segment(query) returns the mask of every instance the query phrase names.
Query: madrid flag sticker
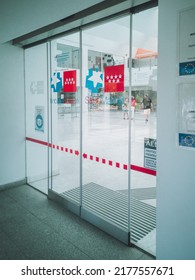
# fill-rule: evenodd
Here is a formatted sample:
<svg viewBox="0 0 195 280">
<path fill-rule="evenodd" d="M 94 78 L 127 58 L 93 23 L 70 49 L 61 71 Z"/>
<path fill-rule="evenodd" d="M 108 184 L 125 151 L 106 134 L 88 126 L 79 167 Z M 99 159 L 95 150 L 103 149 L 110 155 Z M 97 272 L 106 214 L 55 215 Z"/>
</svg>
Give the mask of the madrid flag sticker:
<svg viewBox="0 0 195 280">
<path fill-rule="evenodd" d="M 104 91 L 107 92 L 119 92 L 124 91 L 124 65 L 118 65 L 114 66 L 108 66 L 104 68 Z"/>
<path fill-rule="evenodd" d="M 64 92 L 69 92 L 71 93 L 76 92 L 76 70 L 69 70 L 71 71 L 67 71 L 63 72 L 63 78 L 64 84 L 63 89 L 64 87 Z"/>
</svg>

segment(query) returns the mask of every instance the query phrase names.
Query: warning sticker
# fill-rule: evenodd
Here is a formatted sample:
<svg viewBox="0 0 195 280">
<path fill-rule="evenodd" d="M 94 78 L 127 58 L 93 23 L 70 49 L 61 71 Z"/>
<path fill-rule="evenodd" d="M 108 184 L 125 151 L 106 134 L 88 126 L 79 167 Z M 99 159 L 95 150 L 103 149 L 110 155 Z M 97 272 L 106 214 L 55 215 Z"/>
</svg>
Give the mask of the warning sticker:
<svg viewBox="0 0 195 280">
<path fill-rule="evenodd" d="M 144 167 L 151 169 L 156 170 L 156 162 L 157 152 L 156 148 L 157 146 L 156 139 L 148 138 L 144 138 Z"/>
</svg>

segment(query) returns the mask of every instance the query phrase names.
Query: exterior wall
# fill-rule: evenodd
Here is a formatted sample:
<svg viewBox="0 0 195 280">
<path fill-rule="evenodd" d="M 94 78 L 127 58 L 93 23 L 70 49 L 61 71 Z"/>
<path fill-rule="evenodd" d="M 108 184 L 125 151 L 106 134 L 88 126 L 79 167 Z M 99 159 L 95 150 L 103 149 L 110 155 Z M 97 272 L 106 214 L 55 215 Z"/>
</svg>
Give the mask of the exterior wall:
<svg viewBox="0 0 195 280">
<path fill-rule="evenodd" d="M 178 47 L 178 11 L 195 5 L 194 0 L 159 0 L 159 48 L 158 71 L 158 118 L 157 122 L 158 126 L 158 152 L 157 156 L 158 160 L 157 179 L 157 259 L 195 259 L 195 244 L 194 240 L 195 224 L 195 205 L 194 201 L 195 195 L 195 174 L 194 170 L 195 162 L 195 150 L 178 147 L 177 142 L 178 123 L 177 116 L 177 106 L 178 102 L 177 95 L 178 71 L 177 55 Z M 192 81 L 195 81 L 193 76 Z"/>
<path fill-rule="evenodd" d="M 23 58 L 23 50 L 19 48 L 11 46 L 10 44 L 0 45 L 0 75 L 1 79 L 0 88 L 0 131 L 1 129 L 0 136 L 0 186 L 25 179 L 25 140 L 24 95 L 24 81 Z"/>
</svg>

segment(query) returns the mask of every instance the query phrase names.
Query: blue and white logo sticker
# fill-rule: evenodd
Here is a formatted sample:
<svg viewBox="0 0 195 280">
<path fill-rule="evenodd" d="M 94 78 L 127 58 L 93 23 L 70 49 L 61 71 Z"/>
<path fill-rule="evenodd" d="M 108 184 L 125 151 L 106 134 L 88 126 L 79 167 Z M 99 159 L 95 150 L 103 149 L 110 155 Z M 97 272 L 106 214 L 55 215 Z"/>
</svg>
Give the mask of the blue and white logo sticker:
<svg viewBox="0 0 195 280">
<path fill-rule="evenodd" d="M 40 132 L 44 132 L 44 107 L 42 106 L 36 106 L 35 109 L 35 130 Z"/>
<path fill-rule="evenodd" d="M 53 90 L 53 92 L 60 92 L 60 91 L 62 88 L 63 87 L 62 82 L 62 77 L 60 72 L 54 72 L 52 77 L 51 78 L 51 87 Z"/>
<path fill-rule="evenodd" d="M 86 77 L 86 86 L 85 84 L 86 88 L 88 88 L 91 92 L 92 93 L 98 93 L 98 90 L 103 87 L 103 73 L 99 71 L 97 70 L 99 69 L 88 69 L 88 75 Z"/>
</svg>

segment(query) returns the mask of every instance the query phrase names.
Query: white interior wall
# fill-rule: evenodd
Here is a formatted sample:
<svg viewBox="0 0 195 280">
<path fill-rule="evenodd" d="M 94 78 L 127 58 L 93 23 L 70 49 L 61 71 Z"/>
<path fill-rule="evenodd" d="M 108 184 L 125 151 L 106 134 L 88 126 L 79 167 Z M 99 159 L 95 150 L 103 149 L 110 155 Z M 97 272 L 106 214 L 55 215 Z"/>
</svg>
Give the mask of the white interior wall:
<svg viewBox="0 0 195 280">
<path fill-rule="evenodd" d="M 177 93 L 177 84 L 180 78 L 178 76 L 178 63 L 177 59 L 178 43 L 177 39 L 178 31 L 178 12 L 182 9 L 189 8 L 195 4 L 194 0 L 159 0 L 159 46 L 158 69 L 158 118 L 157 122 L 158 126 L 158 142 L 157 157 L 158 161 L 157 172 L 157 259 L 195 259 L 195 243 L 194 239 L 195 225 L 195 174 L 194 170 L 195 162 L 195 150 L 182 148 L 177 146 L 178 129 L 177 108 L 178 104 Z M 192 82 L 195 82 L 195 78 L 187 76 L 186 79 L 190 78 Z"/>
<path fill-rule="evenodd" d="M 5 43 L 4 45 L 0 45 L 0 77 L 1 81 L 0 86 L 0 131 L 1 129 L 0 136 L 0 186 L 13 182 L 24 180 L 25 176 L 25 129 L 24 106 L 24 85 L 23 54 L 23 50 Z"/>
</svg>

